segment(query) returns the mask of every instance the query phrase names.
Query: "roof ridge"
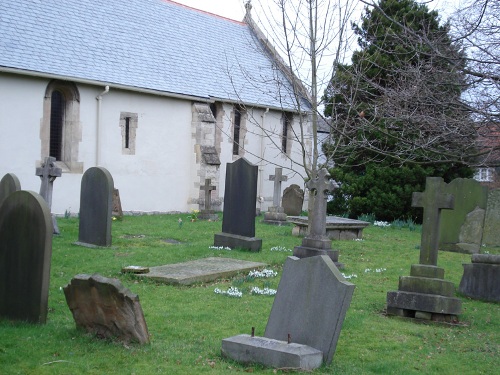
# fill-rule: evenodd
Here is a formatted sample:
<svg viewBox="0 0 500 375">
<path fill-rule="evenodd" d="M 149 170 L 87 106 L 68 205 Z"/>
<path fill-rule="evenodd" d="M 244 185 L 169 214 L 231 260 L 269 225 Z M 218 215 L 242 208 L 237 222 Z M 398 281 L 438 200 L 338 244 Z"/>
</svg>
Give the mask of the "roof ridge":
<svg viewBox="0 0 500 375">
<path fill-rule="evenodd" d="M 189 9 L 202 13 L 219 18 L 235 23 L 242 25 L 247 25 L 247 24 L 244 20 L 242 21 L 235 20 L 230 18 L 213 13 L 190 6 L 183 4 L 177 2 L 172 0 L 162 0 L 162 1 L 175 4 L 176 5 Z"/>
</svg>

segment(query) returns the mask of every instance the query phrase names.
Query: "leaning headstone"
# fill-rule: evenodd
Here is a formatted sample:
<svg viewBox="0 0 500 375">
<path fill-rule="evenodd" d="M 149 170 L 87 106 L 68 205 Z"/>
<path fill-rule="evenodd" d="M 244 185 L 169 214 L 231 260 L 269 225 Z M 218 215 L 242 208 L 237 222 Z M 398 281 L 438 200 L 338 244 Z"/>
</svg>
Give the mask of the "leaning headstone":
<svg viewBox="0 0 500 375">
<path fill-rule="evenodd" d="M 345 316 L 350 303 L 355 286 L 345 280 L 329 257 L 322 254 L 322 256 L 304 258 L 288 257 L 285 263 L 282 276 L 263 337 L 256 337 L 252 335 L 239 335 L 222 340 L 222 355 L 243 363 L 258 363 L 272 367 L 311 370 L 325 364 L 331 364 Z"/>
<path fill-rule="evenodd" d="M 284 208 L 280 205 L 281 197 L 281 181 L 287 181 L 288 176 L 283 176 L 282 172 L 282 168 L 277 167 L 275 170 L 275 175 L 270 175 L 269 178 L 270 181 L 274 181 L 273 204 L 264 215 L 264 219 L 263 222 L 268 224 L 281 225 L 287 224 L 287 216 L 284 212 Z"/>
<path fill-rule="evenodd" d="M 112 212 L 112 195 L 114 187 L 112 176 L 105 168 L 99 167 L 92 167 L 87 170 L 82 177 L 81 186 L 79 225 L 79 238 L 77 244 L 84 246 L 101 246 L 105 247 L 110 246 L 112 241 L 111 234 Z"/>
<path fill-rule="evenodd" d="M 483 233 L 482 240 L 482 245 L 484 246 L 495 247 L 500 246 L 500 189 L 494 189 L 489 192 L 487 206 L 485 216 Z"/>
<path fill-rule="evenodd" d="M 292 184 L 284 190 L 282 200 L 282 204 L 285 214 L 291 216 L 297 216 L 301 215 L 304 199 L 304 192 L 297 184 Z"/>
<path fill-rule="evenodd" d="M 500 302 L 500 255 L 486 254 L 472 254 L 472 263 L 468 264 L 463 264 L 464 272 L 459 287 L 459 291 L 466 296 L 473 299 L 482 300 L 492 302 Z"/>
<path fill-rule="evenodd" d="M 118 279 L 107 278 L 97 274 L 91 275 L 81 274 L 75 276 L 68 285 L 63 288 L 68 306 L 72 313 L 77 327 L 83 328 L 88 332 L 102 338 L 116 339 L 125 343 L 136 342 L 143 344 L 149 343 L 149 334 L 138 296 L 123 286 Z"/>
<path fill-rule="evenodd" d="M 338 262 L 339 251 L 331 249 L 332 240 L 326 236 L 326 230 L 327 193 L 338 187 L 338 184 L 333 180 L 331 180 L 327 170 L 323 167 L 318 173 L 316 178 L 308 181 L 306 187 L 315 192 L 314 203 L 310 218 L 309 233 L 302 241 L 302 245 L 294 248 L 293 255 L 299 258 L 303 258 L 320 255 L 328 255 L 336 264 L 340 269 L 344 266 Z"/>
<path fill-rule="evenodd" d="M 216 186 L 211 184 L 211 179 L 205 179 L 205 184 L 199 188 L 204 191 L 204 207 L 200 211 L 197 217 L 201 220 L 218 220 L 218 216 L 212 208 L 211 205 L 211 199 L 212 191 L 216 190 Z"/>
<path fill-rule="evenodd" d="M 53 185 L 54 181 L 57 177 L 61 177 L 62 173 L 62 169 L 56 166 L 56 158 L 52 157 L 46 157 L 44 162 L 40 167 L 36 168 L 36 175 L 40 177 L 41 181 L 40 194 L 45 200 L 48 206 L 50 211 L 52 206 L 52 201 Z M 55 215 L 52 215 L 53 229 L 53 234 L 60 234 Z"/>
<path fill-rule="evenodd" d="M 44 199 L 36 193 L 27 191 L 18 191 L 11 194 L 4 200 L 0 212 L 0 315 L 9 319 L 25 321 L 36 323 L 46 323 L 48 308 L 48 296 L 52 247 L 52 238 L 53 226 L 50 211 Z"/>
<path fill-rule="evenodd" d="M 262 246 L 262 240 L 255 237 L 255 220 L 257 189 L 257 185 L 258 167 L 250 163 L 245 158 L 241 158 L 234 162 L 227 164 L 226 173 L 223 214 L 222 233 L 215 234 L 214 239 L 214 245 L 233 248 L 241 248 L 253 251 L 259 251 Z"/>
<path fill-rule="evenodd" d="M 454 297 L 455 289 L 453 283 L 444 280 L 444 269 L 437 267 L 440 217 L 442 209 L 453 209 L 454 205 L 453 195 L 445 193 L 446 189 L 443 179 L 438 177 L 427 177 L 425 191 L 421 193 L 413 193 L 412 207 L 424 207 L 420 252 L 420 262 L 411 266 L 410 276 L 402 276 L 399 280 L 399 290 L 387 292 L 387 314 L 392 315 L 430 320 L 449 321 L 456 321 L 458 316 L 461 312 L 461 300 Z"/>
<path fill-rule="evenodd" d="M 1 206 L 4 200 L 11 194 L 16 191 L 22 190 L 21 189 L 21 187 L 20 182 L 16 175 L 11 173 L 7 173 L 0 181 L 0 206 Z"/>
<path fill-rule="evenodd" d="M 123 219 L 123 213 L 120 196 L 119 191 L 119 190 L 115 188 L 113 189 L 112 206 L 112 216 L 119 220 Z"/>
</svg>

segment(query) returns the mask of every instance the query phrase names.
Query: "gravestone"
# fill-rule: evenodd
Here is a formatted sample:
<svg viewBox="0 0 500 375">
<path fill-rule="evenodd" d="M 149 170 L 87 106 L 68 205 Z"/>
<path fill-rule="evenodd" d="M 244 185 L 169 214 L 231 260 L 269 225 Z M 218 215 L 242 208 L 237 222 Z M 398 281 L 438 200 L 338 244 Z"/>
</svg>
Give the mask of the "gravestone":
<svg viewBox="0 0 500 375">
<path fill-rule="evenodd" d="M 500 302 L 500 255 L 486 254 L 472 254 L 471 264 L 463 264 L 464 272 L 459 287 L 459 291 L 466 296 L 473 299 L 482 300 L 492 302 Z"/>
<path fill-rule="evenodd" d="M 275 175 L 270 175 L 269 177 L 270 181 L 274 181 L 273 206 L 269 207 L 268 212 L 265 213 L 263 222 L 270 224 L 281 225 L 287 224 L 286 220 L 287 216 L 284 212 L 284 208 L 280 206 L 281 196 L 281 181 L 287 181 L 288 176 L 283 176 L 282 172 L 282 168 L 275 168 Z"/>
<path fill-rule="evenodd" d="M 41 181 L 40 194 L 45 200 L 47 204 L 50 211 L 51 211 L 52 202 L 53 184 L 57 177 L 61 177 L 62 173 L 62 169 L 56 166 L 56 158 L 52 157 L 46 157 L 44 163 L 42 163 L 41 167 L 36 168 L 36 175 L 40 177 Z M 55 215 L 52 215 L 53 229 L 53 234 L 60 234 Z"/>
<path fill-rule="evenodd" d="M 0 212 L 0 316 L 15 320 L 27 321 L 34 323 L 46 323 L 48 308 L 48 296 L 52 247 L 52 238 L 53 226 L 50 211 L 44 199 L 36 193 L 27 191 L 18 191 L 11 194 L 4 200 Z"/>
<path fill-rule="evenodd" d="M 327 170 L 323 168 L 318 172 L 317 177 L 307 182 L 306 187 L 316 193 L 314 200 L 313 209 L 311 213 L 311 218 L 309 218 L 309 233 L 302 241 L 302 245 L 294 248 L 293 255 L 299 258 L 303 258 L 320 255 L 328 255 L 336 264 L 340 269 L 344 266 L 338 262 L 339 251 L 331 249 L 332 240 L 326 236 L 326 230 L 327 192 L 333 190 L 338 187 L 337 183 L 333 180 L 331 180 Z"/>
<path fill-rule="evenodd" d="M 488 195 L 488 188 L 473 179 L 458 178 L 446 184 L 444 193 L 450 194 L 454 196 L 455 205 L 453 211 L 443 211 L 441 215 L 439 249 L 441 250 L 466 253 L 478 253 L 480 249 L 483 232 L 484 221 Z"/>
<path fill-rule="evenodd" d="M 311 370 L 325 364 L 331 364 L 345 316 L 350 303 L 355 286 L 344 279 L 331 259 L 325 255 L 305 258 L 288 257 L 285 263 L 282 276 L 263 337 L 255 337 L 251 335 L 239 335 L 222 340 L 222 354 L 236 361 L 246 363 L 256 362 L 267 366 L 281 368 L 300 368 L 306 370 Z"/>
<path fill-rule="evenodd" d="M 105 168 L 99 167 L 92 167 L 87 170 L 82 177 L 81 186 L 79 225 L 79 238 L 77 244 L 84 246 L 111 246 L 112 200 L 112 195 L 114 187 L 112 176 Z"/>
<path fill-rule="evenodd" d="M 149 334 L 138 296 L 123 286 L 118 279 L 107 278 L 97 274 L 91 275 L 81 274 L 75 276 L 68 285 L 63 288 L 68 306 L 71 311 L 77 327 L 81 328 L 101 338 L 116 339 L 125 343 L 136 342 L 143 344 L 149 343 Z"/>
<path fill-rule="evenodd" d="M 282 200 L 282 204 L 285 214 L 291 216 L 299 216 L 302 212 L 303 203 L 304 199 L 304 192 L 297 184 L 292 184 L 284 190 Z"/>
<path fill-rule="evenodd" d="M 452 282 L 444 281 L 444 269 L 437 267 L 440 219 L 441 209 L 453 209 L 454 205 L 453 195 L 445 193 L 446 185 L 441 177 L 427 177 L 425 191 L 421 193 L 413 193 L 412 207 L 424 207 L 420 252 L 420 263 L 411 265 L 410 277 L 403 276 L 399 278 L 399 290 L 387 292 L 387 314 L 415 318 L 451 321 L 455 321 L 461 312 L 461 302 L 459 298 L 454 298 L 455 288 Z"/>
<path fill-rule="evenodd" d="M 205 179 L 205 184 L 199 188 L 205 192 L 204 203 L 204 207 L 200 211 L 198 218 L 201 220 L 218 220 L 218 215 L 214 211 L 211 206 L 211 192 L 216 190 L 216 186 L 211 184 L 211 179 Z"/>
<path fill-rule="evenodd" d="M 483 231 L 482 242 L 482 246 L 495 247 L 500 246 L 500 189 L 496 189 L 489 191 Z"/>
<path fill-rule="evenodd" d="M 112 206 L 112 216 L 120 220 L 123 219 L 123 213 L 119 191 L 119 190 L 115 188 L 113 189 Z"/>
<path fill-rule="evenodd" d="M 253 251 L 259 251 L 262 246 L 262 240 L 255 237 L 255 220 L 257 188 L 258 167 L 250 163 L 245 158 L 241 158 L 234 162 L 227 164 L 226 173 L 223 214 L 222 233 L 215 234 L 214 239 L 214 245 L 233 248 L 241 248 Z"/>
<path fill-rule="evenodd" d="M 16 191 L 22 190 L 21 189 L 20 182 L 16 175 L 11 173 L 7 173 L 0 181 L 0 206 L 1 206 L 4 200 L 11 194 Z"/>
</svg>

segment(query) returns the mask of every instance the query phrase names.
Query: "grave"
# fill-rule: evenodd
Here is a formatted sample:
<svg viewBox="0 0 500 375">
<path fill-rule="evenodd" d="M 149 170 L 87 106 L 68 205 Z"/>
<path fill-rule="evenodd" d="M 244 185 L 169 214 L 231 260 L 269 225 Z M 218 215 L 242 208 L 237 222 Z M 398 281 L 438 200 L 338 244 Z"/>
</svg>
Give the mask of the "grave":
<svg viewBox="0 0 500 375">
<path fill-rule="evenodd" d="M 255 220 L 257 189 L 258 167 L 250 163 L 245 158 L 241 158 L 233 163 L 228 163 L 226 170 L 222 231 L 214 235 L 214 245 L 218 247 L 240 248 L 258 252 L 262 246 L 262 239 L 255 238 Z"/>
<path fill-rule="evenodd" d="M 7 173 L 0 181 L 0 206 L 1 206 L 4 200 L 11 194 L 16 191 L 22 190 L 21 189 L 21 187 L 20 182 L 16 175 L 11 173 Z"/>
<path fill-rule="evenodd" d="M 500 246 L 500 189 L 495 189 L 489 191 L 486 211 L 482 238 L 482 246 L 492 247 L 496 247 Z"/>
<path fill-rule="evenodd" d="M 284 208 L 280 205 L 281 197 L 281 181 L 287 181 L 288 176 L 283 176 L 282 172 L 282 168 L 275 168 L 275 175 L 270 175 L 269 178 L 270 181 L 274 181 L 273 206 L 268 208 L 268 212 L 265 213 L 263 222 L 268 224 L 281 225 L 287 225 L 287 216 L 284 212 Z"/>
<path fill-rule="evenodd" d="M 229 278 L 240 273 L 248 272 L 255 269 L 265 267 L 265 263 L 254 262 L 228 258 L 216 257 L 210 257 L 181 263 L 153 267 L 149 267 L 149 272 L 137 276 L 156 280 L 167 284 L 182 285 L 190 285 L 198 283 L 210 282 L 223 278 Z"/>
<path fill-rule="evenodd" d="M 459 287 L 459 292 L 470 298 L 492 302 L 500 302 L 500 255 L 486 254 L 472 254 L 471 264 L 463 264 L 464 272 Z"/>
<path fill-rule="evenodd" d="M 107 247 L 111 246 L 112 200 L 113 189 L 114 189 L 112 176 L 105 168 L 99 167 L 92 167 L 87 170 L 82 177 L 81 186 L 79 225 L 79 236 L 77 245 L 90 247 L 99 246 Z"/>
<path fill-rule="evenodd" d="M 326 221 L 325 228 L 327 237 L 332 240 L 347 240 L 362 239 L 362 235 L 363 229 L 369 225 L 369 222 L 333 216 L 326 216 Z M 290 216 L 286 219 L 293 224 L 292 235 L 297 236 L 306 236 L 309 234 L 308 227 L 308 216 Z"/>
<path fill-rule="evenodd" d="M 297 216 L 301 215 L 303 205 L 304 197 L 304 192 L 297 184 L 292 184 L 284 190 L 282 200 L 282 204 L 285 214 L 289 216 Z"/>
<path fill-rule="evenodd" d="M 299 258 L 303 258 L 320 255 L 328 255 L 340 269 L 344 266 L 338 262 L 339 251 L 331 249 L 332 240 L 326 236 L 326 219 L 325 221 L 327 206 L 327 192 L 333 190 L 338 187 L 337 183 L 333 180 L 331 180 L 327 170 L 323 167 L 318 173 L 316 178 L 308 181 L 306 187 L 316 193 L 314 199 L 313 208 L 310 219 L 309 232 L 307 236 L 303 238 L 302 245 L 294 248 L 293 255 Z"/>
<path fill-rule="evenodd" d="M 49 289 L 53 226 L 50 211 L 45 200 L 37 193 L 26 191 L 16 191 L 8 196 L 3 202 L 0 212 L 0 316 L 10 319 L 42 324 L 46 323 L 48 308 L 48 293 Z"/>
<path fill-rule="evenodd" d="M 119 191 L 119 190 L 115 188 L 113 189 L 112 206 L 112 216 L 119 220 L 123 219 L 123 213 L 120 196 Z"/>
<path fill-rule="evenodd" d="M 36 168 L 36 175 L 40 177 L 41 181 L 40 194 L 45 200 L 48 206 L 49 210 L 51 210 L 52 203 L 53 183 L 57 177 L 61 177 L 62 173 L 62 169 L 56 166 L 56 159 L 53 157 L 46 157 L 44 162 L 41 166 Z M 52 215 L 53 229 L 53 233 L 58 235 L 60 233 L 55 216 L 56 215 Z"/>
<path fill-rule="evenodd" d="M 200 210 L 200 212 L 198 215 L 198 219 L 203 220 L 210 220 L 214 221 L 218 220 L 218 216 L 212 208 L 211 205 L 211 199 L 212 191 L 216 190 L 216 186 L 211 184 L 211 179 L 205 179 L 205 184 L 199 188 L 205 192 L 204 203 L 204 208 Z"/>
<path fill-rule="evenodd" d="M 69 284 L 63 288 L 68 306 L 71 311 L 77 327 L 81 328 L 101 338 L 115 339 L 124 343 L 135 342 L 142 344 L 149 344 L 149 335 L 142 308 L 139 301 L 139 297 L 123 286 L 118 279 L 107 278 L 97 274 L 92 275 L 80 274 L 74 277 Z"/>
<path fill-rule="evenodd" d="M 453 209 L 454 205 L 453 195 L 444 193 L 446 185 L 440 177 L 427 177 L 425 191 L 421 193 L 413 193 L 412 202 L 412 207 L 420 207 L 424 208 L 420 252 L 420 262 L 411 266 L 410 276 L 400 276 L 398 291 L 391 291 L 387 293 L 387 314 L 413 318 L 443 321 L 456 321 L 458 316 L 461 312 L 461 300 L 454 297 L 455 289 L 453 283 L 444 280 L 444 269 L 437 267 L 440 215 L 442 209 Z"/>
<path fill-rule="evenodd" d="M 255 337 L 252 329 L 252 335 L 247 334 L 235 336 L 222 340 L 222 355 L 242 363 L 259 363 L 269 367 L 310 370 L 332 362 L 341 329 L 355 286 L 344 279 L 331 259 L 325 255 L 301 259 L 294 257 L 288 257 L 285 263 L 282 276 L 263 337 Z"/>
</svg>

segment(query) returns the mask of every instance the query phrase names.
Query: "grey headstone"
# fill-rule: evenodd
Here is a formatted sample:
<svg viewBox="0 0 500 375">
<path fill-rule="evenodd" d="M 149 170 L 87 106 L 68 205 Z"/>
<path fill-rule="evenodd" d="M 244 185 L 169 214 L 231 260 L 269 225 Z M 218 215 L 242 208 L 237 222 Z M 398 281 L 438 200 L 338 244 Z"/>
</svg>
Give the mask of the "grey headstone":
<svg viewBox="0 0 500 375">
<path fill-rule="evenodd" d="M 115 188 L 113 189 L 112 208 L 112 215 L 118 219 L 122 219 L 123 217 L 123 213 L 120 196 L 119 191 L 119 190 Z"/>
<path fill-rule="evenodd" d="M 10 319 L 26 321 L 42 324 L 46 322 L 48 307 L 48 292 L 50 276 L 50 268 L 52 248 L 52 238 L 53 226 L 50 211 L 44 199 L 36 193 L 28 191 L 18 191 L 9 195 L 5 200 L 0 211 L 0 315 Z"/>
<path fill-rule="evenodd" d="M 110 246 L 112 241 L 111 236 L 112 210 L 112 196 L 114 187 L 112 176 L 105 168 L 99 167 L 92 167 L 87 170 L 82 177 L 81 188 L 79 226 L 79 237 L 78 244 L 84 245 L 105 246 Z"/>
<path fill-rule="evenodd" d="M 133 341 L 143 344 L 149 343 L 149 334 L 138 296 L 123 286 L 119 280 L 107 278 L 97 274 L 91 275 L 80 274 L 74 277 L 69 284 L 64 287 L 64 292 L 68 306 L 73 315 L 76 325 L 100 337 L 114 339 L 127 343 Z"/>
<path fill-rule="evenodd" d="M 485 216 L 483 233 L 482 240 L 482 244 L 485 246 L 500 246 L 500 189 L 497 189 L 489 191 L 487 205 Z"/>
<path fill-rule="evenodd" d="M 304 197 L 304 192 L 297 184 L 292 184 L 284 190 L 282 200 L 282 205 L 284 209 L 284 214 L 292 216 L 298 216 L 301 214 L 303 205 Z"/>
<path fill-rule="evenodd" d="M 0 184 L 0 206 L 1 206 L 4 200 L 11 194 L 16 191 L 22 190 L 21 189 L 21 187 L 20 182 L 16 175 L 11 173 L 8 173 L 1 179 Z"/>
</svg>

